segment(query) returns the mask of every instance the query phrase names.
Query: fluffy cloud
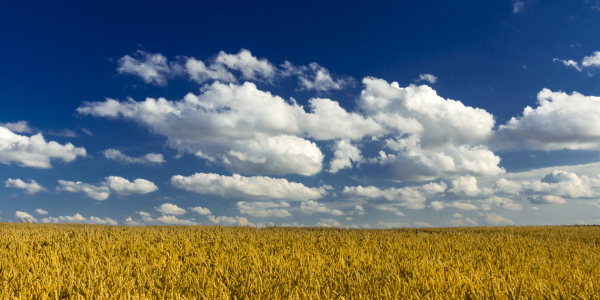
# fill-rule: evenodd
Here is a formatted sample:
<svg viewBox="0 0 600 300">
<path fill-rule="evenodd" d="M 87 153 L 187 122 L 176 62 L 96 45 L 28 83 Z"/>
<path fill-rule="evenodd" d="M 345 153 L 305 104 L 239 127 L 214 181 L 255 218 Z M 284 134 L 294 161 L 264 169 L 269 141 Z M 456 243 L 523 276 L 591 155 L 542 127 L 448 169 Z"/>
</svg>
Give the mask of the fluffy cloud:
<svg viewBox="0 0 600 300">
<path fill-rule="evenodd" d="M 440 210 L 444 208 L 455 208 L 461 210 L 469 211 L 470 210 L 477 210 L 476 206 L 470 203 L 460 202 L 456 201 L 452 203 L 445 203 L 438 201 L 434 201 L 430 203 L 430 207 L 435 210 Z"/>
<path fill-rule="evenodd" d="M 237 216 L 238 217 L 230 217 L 224 216 L 216 217 L 211 215 L 207 217 L 210 221 L 216 224 L 233 225 L 245 226 L 249 226 L 256 227 L 256 225 L 248 221 L 246 218 Z"/>
<path fill-rule="evenodd" d="M 46 191 L 48 190 L 44 187 L 38 184 L 36 181 L 32 180 L 31 179 L 29 183 L 26 183 L 20 179 L 12 179 L 10 178 L 5 181 L 5 186 L 8 187 L 17 188 L 25 190 L 25 193 L 32 195 L 37 193 L 41 191 Z"/>
<path fill-rule="evenodd" d="M 87 197 L 97 200 L 105 200 L 110 196 L 111 192 L 115 192 L 120 195 L 143 194 L 152 192 L 158 189 L 154 183 L 143 179 L 136 179 L 132 182 L 129 181 L 121 177 L 115 176 L 106 177 L 106 182 L 102 182 L 98 185 L 92 185 L 87 183 L 58 180 L 59 186 L 56 190 L 61 191 L 66 191 L 75 193 L 80 192 L 85 193 Z"/>
<path fill-rule="evenodd" d="M 419 76 L 419 80 L 417 81 L 426 81 L 430 83 L 430 84 L 434 84 L 438 79 L 437 77 L 431 74 L 420 74 Z"/>
<path fill-rule="evenodd" d="M 333 219 L 321 219 L 319 223 L 318 221 L 316 224 L 317 227 L 335 227 L 340 226 L 340 223 L 337 221 Z"/>
<path fill-rule="evenodd" d="M 334 159 L 331 161 L 329 173 L 337 173 L 340 169 L 352 168 L 352 162 L 357 163 L 362 162 L 363 158 L 359 149 L 348 140 L 340 140 L 335 143 L 334 150 Z"/>
<path fill-rule="evenodd" d="M 486 214 L 486 221 L 488 224 L 497 225 L 513 225 L 515 224 L 512 220 L 504 218 L 503 216 L 495 214 L 496 213 L 490 213 Z"/>
<path fill-rule="evenodd" d="M 514 200 L 508 198 L 496 196 L 493 196 L 488 199 L 480 201 L 483 202 L 482 206 L 482 210 L 490 210 L 493 205 L 500 207 L 504 209 L 513 210 L 520 210 L 522 209 L 522 205 L 517 203 L 516 204 Z"/>
<path fill-rule="evenodd" d="M 350 187 L 346 186 L 343 191 L 343 194 L 352 197 L 367 199 L 375 199 L 382 198 L 400 206 L 410 209 L 424 209 L 425 207 L 424 203 L 427 199 L 427 196 L 433 196 L 437 194 L 442 193 L 446 190 L 446 185 L 443 183 L 430 183 L 425 185 L 414 187 L 394 188 L 390 188 L 383 190 L 373 186 L 365 187 L 360 186 L 354 187 Z M 389 205 L 384 206 L 378 206 L 377 209 L 391 210 Z"/>
<path fill-rule="evenodd" d="M 196 223 L 191 220 L 183 219 L 179 219 L 175 216 L 171 215 L 164 215 L 157 218 L 155 220 L 163 224 L 172 225 L 196 225 Z"/>
<path fill-rule="evenodd" d="M 231 176 L 220 175 L 216 174 L 197 173 L 188 177 L 176 175 L 171 178 L 171 182 L 175 187 L 202 194 L 208 194 L 217 195 L 233 199 L 251 199 L 255 200 L 276 199 L 280 199 L 290 201 L 302 201 L 310 199 L 317 199 L 327 194 L 327 191 L 323 188 L 309 188 L 300 183 L 290 182 L 285 179 L 279 179 L 261 176 L 247 177 L 235 174 Z"/>
<path fill-rule="evenodd" d="M 9 123 L 0 123 L 0 126 L 6 128 L 11 131 L 15 133 L 30 133 L 33 131 L 32 130 L 29 126 L 27 121 L 17 121 L 19 122 Z"/>
<path fill-rule="evenodd" d="M 110 176 L 106 178 L 106 182 L 109 188 L 113 191 L 120 195 L 141 194 L 149 193 L 158 190 L 158 187 L 153 183 L 149 181 L 142 179 L 138 178 L 131 182 L 121 177 L 115 176 Z"/>
<path fill-rule="evenodd" d="M 58 180 L 60 186 L 56 188 L 59 191 L 65 191 L 75 193 L 82 192 L 88 197 L 99 201 L 107 199 L 110 195 L 110 189 L 106 186 L 100 185 L 102 186 L 97 186 L 84 183 L 80 182 L 74 182 L 70 181 Z"/>
<path fill-rule="evenodd" d="M 193 207 L 188 209 L 202 215 L 210 215 L 212 214 L 210 210 L 208 208 L 198 207 Z"/>
<path fill-rule="evenodd" d="M 354 86 L 354 80 L 350 77 L 344 76 L 342 77 L 333 75 L 325 68 L 314 62 L 309 64 L 309 66 L 295 66 L 287 61 L 280 66 L 283 68 L 282 74 L 285 76 L 297 75 L 301 89 L 310 90 L 315 90 L 321 92 L 332 90 L 339 90 L 349 86 Z"/>
<path fill-rule="evenodd" d="M 169 203 L 165 203 L 160 206 L 155 208 L 155 209 L 159 212 L 166 215 L 182 215 L 188 212 L 184 209 L 180 208 L 176 205 Z"/>
<path fill-rule="evenodd" d="M 150 83 L 163 86 L 167 84 L 167 79 L 174 71 L 172 67 L 178 68 L 174 64 L 170 65 L 166 57 L 160 54 L 154 54 L 139 50 L 136 53 L 136 58 L 126 55 L 118 60 L 119 67 L 117 69 L 118 73 L 138 76 L 146 83 L 150 84 Z"/>
<path fill-rule="evenodd" d="M 241 72 L 243 78 L 247 80 L 259 80 L 261 79 L 270 82 L 275 78 L 277 70 L 275 66 L 266 59 L 258 59 L 252 55 L 250 51 L 245 49 L 241 49 L 238 54 L 227 54 L 222 51 L 220 52 L 215 60 L 216 63 L 228 67 L 229 69 Z"/>
<path fill-rule="evenodd" d="M 494 120 L 492 115 L 482 109 L 465 106 L 459 101 L 441 98 L 433 89 L 425 85 L 402 88 L 395 81 L 391 84 L 383 80 L 368 77 L 362 80 L 366 88 L 362 91 L 359 101 L 359 107 L 365 114 L 385 127 L 393 135 L 386 140 L 386 147 L 395 153 L 387 154 L 381 150 L 379 157 L 371 159 L 371 161 L 391 166 L 396 179 L 407 180 L 423 180 L 459 174 L 486 175 L 504 174 L 505 170 L 499 167 L 500 158 L 492 153 L 485 145 L 493 135 Z"/>
<path fill-rule="evenodd" d="M 48 212 L 42 209 L 38 209 L 34 210 L 37 211 L 35 212 L 41 215 L 47 215 L 48 213 Z"/>
<path fill-rule="evenodd" d="M 69 143 L 62 145 L 54 141 L 46 142 L 41 133 L 29 137 L 20 135 L 14 133 L 6 127 L 0 126 L 0 163 L 9 165 L 13 162 L 24 167 L 47 168 L 52 168 L 51 160 L 61 160 L 67 163 L 73 161 L 79 156 L 86 157 L 86 150 L 81 147 L 76 147 Z"/>
<path fill-rule="evenodd" d="M 89 220 L 89 223 L 95 224 L 106 225 L 118 225 L 117 221 L 113 219 L 111 219 L 107 217 L 103 219 L 97 217 L 91 216 Z"/>
<path fill-rule="evenodd" d="M 120 151 L 115 149 L 108 149 L 100 153 L 104 154 L 104 157 L 111 160 L 115 160 L 127 164 L 158 164 L 166 162 L 162 154 L 152 153 L 147 154 L 141 157 L 131 157 L 124 154 Z"/>
<path fill-rule="evenodd" d="M 600 97 L 586 96 L 575 92 L 570 95 L 563 92 L 553 92 L 548 89 L 544 89 L 537 95 L 538 103 L 538 108 L 526 107 L 521 117 L 513 118 L 499 128 L 499 135 L 509 139 L 525 142 L 527 146 L 533 149 L 549 150 L 568 149 L 600 149 Z"/>
<path fill-rule="evenodd" d="M 242 201 L 237 203 L 237 206 L 241 214 L 246 214 L 257 217 L 267 217 L 271 216 L 280 217 L 285 217 L 292 216 L 287 209 L 291 206 L 286 202 L 281 202 L 277 203 L 273 202 L 244 202 Z"/>
<path fill-rule="evenodd" d="M 38 222 L 38 220 L 29 214 L 25 212 L 17 211 L 16 210 L 15 216 L 19 219 L 25 221 L 34 222 Z"/>
<path fill-rule="evenodd" d="M 325 205 L 312 200 L 302 202 L 300 207 L 296 209 L 303 213 L 307 214 L 318 213 L 328 213 L 332 215 L 338 215 L 336 216 L 343 215 L 341 211 L 334 209 L 327 208 Z"/>
</svg>

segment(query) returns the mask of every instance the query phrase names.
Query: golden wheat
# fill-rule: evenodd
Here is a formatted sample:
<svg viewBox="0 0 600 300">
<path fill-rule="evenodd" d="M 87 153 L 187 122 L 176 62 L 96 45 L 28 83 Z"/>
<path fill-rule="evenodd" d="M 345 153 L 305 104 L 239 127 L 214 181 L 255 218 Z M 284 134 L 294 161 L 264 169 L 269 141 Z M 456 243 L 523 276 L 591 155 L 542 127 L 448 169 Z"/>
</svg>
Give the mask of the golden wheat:
<svg viewBox="0 0 600 300">
<path fill-rule="evenodd" d="M 600 299 L 600 227 L 517 227 L 430 229 L 401 229 L 381 230 L 369 229 L 293 228 L 271 227 L 260 229 L 249 227 L 170 226 L 156 227 L 120 227 L 116 226 L 0 223 L 0 299 L 306 299 Z"/>
</svg>

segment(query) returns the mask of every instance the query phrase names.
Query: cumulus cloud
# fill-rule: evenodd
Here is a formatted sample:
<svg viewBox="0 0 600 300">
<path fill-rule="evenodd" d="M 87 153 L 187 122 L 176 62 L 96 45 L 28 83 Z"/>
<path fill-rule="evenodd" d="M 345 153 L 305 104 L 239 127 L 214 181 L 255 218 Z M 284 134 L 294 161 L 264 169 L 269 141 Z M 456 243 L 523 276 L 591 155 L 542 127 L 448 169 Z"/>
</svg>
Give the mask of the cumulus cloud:
<svg viewBox="0 0 600 300">
<path fill-rule="evenodd" d="M 9 123 L 11 122 L 5 123 L 0 123 L 0 126 L 4 127 L 11 131 L 15 133 L 32 133 L 33 130 L 30 128 L 27 121 L 16 121 L 18 122 Z"/>
<path fill-rule="evenodd" d="M 37 211 L 35 212 L 41 215 L 47 215 L 48 213 L 48 212 L 42 209 L 38 209 L 34 210 Z"/>
<path fill-rule="evenodd" d="M 212 214 L 210 210 L 208 208 L 204 208 L 199 206 L 197 207 L 193 207 L 189 208 L 190 210 L 195 212 L 201 215 L 210 215 Z"/>
<path fill-rule="evenodd" d="M 420 73 L 418 82 L 422 81 L 426 81 L 432 84 L 436 83 L 438 79 L 437 77 L 431 74 L 421 74 Z"/>
<path fill-rule="evenodd" d="M 104 156 L 106 158 L 111 160 L 115 160 L 127 164 L 158 164 L 166 162 L 162 154 L 152 153 L 147 154 L 141 157 L 131 157 L 124 154 L 120 151 L 115 149 L 108 149 L 101 152 Z"/>
<path fill-rule="evenodd" d="M 171 178 L 171 184 L 178 188 L 202 194 L 208 194 L 217 195 L 233 199 L 249 199 L 256 200 L 279 199 L 290 201 L 301 201 L 320 198 L 327 194 L 326 188 L 309 188 L 300 183 L 290 182 L 285 179 L 279 179 L 262 176 L 247 177 L 235 174 L 231 176 L 220 175 L 216 174 L 198 173 L 187 177 L 180 175 L 176 175 Z"/>
<path fill-rule="evenodd" d="M 352 162 L 357 163 L 362 162 L 363 158 L 359 149 L 348 140 L 338 140 L 333 148 L 334 152 L 334 158 L 331 162 L 328 172 L 336 174 L 340 169 L 352 168 Z"/>
<path fill-rule="evenodd" d="M 90 224 L 111 225 L 118 225 L 117 221 L 113 219 L 106 217 L 104 219 L 92 216 L 88 219 L 77 213 L 72 216 L 59 216 L 58 218 L 54 217 L 48 217 L 41 219 L 41 223 L 81 223 Z"/>
<path fill-rule="evenodd" d="M 76 193 L 81 192 L 90 198 L 101 201 L 106 199 L 110 196 L 111 192 L 115 192 L 119 195 L 142 194 L 153 192 L 158 189 L 154 183 L 143 179 L 138 178 L 131 182 L 121 177 L 115 176 L 106 177 L 106 182 L 102 182 L 97 185 L 92 185 L 87 183 L 58 180 L 59 186 L 56 190 L 60 191 L 64 191 Z"/>
<path fill-rule="evenodd" d="M 275 78 L 277 70 L 275 66 L 266 59 L 258 59 L 252 55 L 250 51 L 245 49 L 241 49 L 238 54 L 227 54 L 222 51 L 220 52 L 215 60 L 216 63 L 229 67 L 227 68 L 241 72 L 243 78 L 249 80 L 257 80 L 262 79 L 270 82 Z"/>
<path fill-rule="evenodd" d="M 321 219 L 319 223 L 318 221 L 316 224 L 317 227 L 335 227 L 340 226 L 340 223 L 334 219 L 329 218 L 331 219 Z"/>
<path fill-rule="evenodd" d="M 106 186 L 103 185 L 97 186 L 80 182 L 81 181 L 75 182 L 62 180 L 58 180 L 59 186 L 57 189 L 59 191 L 65 191 L 74 193 L 78 193 L 80 192 L 85 194 L 89 198 L 100 201 L 107 199 L 110 195 L 110 189 Z"/>
<path fill-rule="evenodd" d="M 131 182 L 121 177 L 115 176 L 110 176 L 106 178 L 106 182 L 109 188 L 113 191 L 120 195 L 141 194 L 149 193 L 158 190 L 158 187 L 153 183 L 147 180 L 142 179 L 138 178 Z"/>
<path fill-rule="evenodd" d="M 570 149 L 574 150 L 587 149 L 600 149 L 600 97 L 590 96 L 585 96 L 576 92 L 569 94 L 562 92 L 553 92 L 548 89 L 543 89 L 538 95 L 538 108 L 525 107 L 522 117 L 514 117 L 499 128 L 499 134 L 508 138 L 522 141 L 531 149 L 549 150 Z"/>
<path fill-rule="evenodd" d="M 248 221 L 246 218 L 237 216 L 238 217 L 230 217 L 224 216 L 216 217 L 211 215 L 207 217 L 210 221 L 216 224 L 230 225 L 249 226 L 256 227 L 256 225 Z"/>
<path fill-rule="evenodd" d="M 48 191 L 46 188 L 38 184 L 36 181 L 32 180 L 31 179 L 29 183 L 26 183 L 20 179 L 12 179 L 10 178 L 5 181 L 5 186 L 8 187 L 17 188 L 25 190 L 25 193 L 32 195 L 37 193 L 41 191 Z"/>
<path fill-rule="evenodd" d="M 202 61 L 194 58 L 190 58 L 186 60 L 185 69 L 189 75 L 190 79 L 198 83 L 202 83 L 206 82 L 210 80 L 218 80 L 222 82 L 236 82 L 237 80 L 235 76 L 232 73 L 228 71 L 226 67 L 220 64 L 211 64 L 207 65 Z"/>
<path fill-rule="evenodd" d="M 241 201 L 236 204 L 241 214 L 246 214 L 257 217 L 267 217 L 271 216 L 280 217 L 285 217 L 292 216 L 288 209 L 291 205 L 288 203 L 283 201 L 278 203 L 272 202 L 245 202 Z"/>
<path fill-rule="evenodd" d="M 328 213 L 332 215 L 343 215 L 343 213 L 339 210 L 327 208 L 324 204 L 311 200 L 303 202 L 302 202 L 300 207 L 296 209 L 303 213 L 307 214 L 318 213 Z"/>
<path fill-rule="evenodd" d="M 117 221 L 113 219 L 111 219 L 107 217 L 103 219 L 97 217 L 91 216 L 89 220 L 89 223 L 95 224 L 106 225 L 118 225 Z"/>
<path fill-rule="evenodd" d="M 309 64 L 309 66 L 295 66 L 287 61 L 280 66 L 283 68 L 282 74 L 285 76 L 297 75 L 301 91 L 302 90 L 315 90 L 319 92 L 323 92 L 331 90 L 339 90 L 349 86 L 354 86 L 354 79 L 347 76 L 339 76 L 333 75 L 325 68 L 314 62 Z"/>
<path fill-rule="evenodd" d="M 155 207 L 155 211 L 156 210 L 161 213 L 167 215 L 182 215 L 188 212 L 184 209 L 180 208 L 176 205 L 169 203 L 165 203 L 158 207 Z"/>
<path fill-rule="evenodd" d="M 20 220 L 32 222 L 38 222 L 38 220 L 29 214 L 25 212 L 17 211 L 16 210 L 15 216 Z"/>
<path fill-rule="evenodd" d="M 442 193 L 446 190 L 446 184 L 442 183 L 430 183 L 425 185 L 413 187 L 395 188 L 390 188 L 383 190 L 373 186 L 365 187 L 360 186 L 352 187 L 346 186 L 343 191 L 343 194 L 351 197 L 367 199 L 384 199 L 397 205 L 410 209 L 424 209 L 425 207 L 424 203 L 427 199 L 427 196 L 433 196 L 437 194 Z M 378 206 L 377 209 L 390 210 L 391 206 L 387 205 L 388 206 Z"/>
<path fill-rule="evenodd" d="M 438 201 L 432 201 L 429 206 L 433 209 L 436 210 L 440 210 L 444 208 L 455 208 L 461 210 L 469 211 L 470 210 L 477 210 L 477 207 L 471 203 L 461 202 L 456 201 L 452 203 L 445 203 Z"/>
<path fill-rule="evenodd" d="M 368 77 L 362 80 L 366 88 L 362 91 L 359 101 L 359 107 L 366 115 L 384 126 L 393 135 L 385 140 L 385 145 L 392 153 L 381 151 L 379 156 L 369 161 L 391 166 L 396 179 L 405 180 L 426 180 L 444 176 L 454 176 L 458 174 L 487 175 L 503 174 L 505 170 L 499 167 L 500 158 L 484 146 L 493 135 L 494 117 L 483 109 L 468 107 L 458 101 L 441 98 L 433 89 L 425 85 L 402 88 L 395 82 L 390 84 L 384 80 Z"/>
<path fill-rule="evenodd" d="M 137 76 L 143 80 L 148 84 L 152 83 L 153 84 L 163 86 L 167 84 L 167 79 L 174 71 L 175 64 L 169 64 L 169 63 L 167 58 L 160 54 L 154 54 L 140 50 L 135 53 L 135 58 L 128 55 L 126 55 L 118 60 L 118 65 L 117 72 L 121 74 L 125 74 Z"/>
<path fill-rule="evenodd" d="M 487 214 L 486 215 L 486 221 L 488 224 L 497 225 L 513 225 L 515 224 L 512 220 L 504 218 L 503 216 L 493 213 L 489 213 Z"/>
<path fill-rule="evenodd" d="M 157 218 L 155 220 L 163 224 L 172 225 L 197 225 L 194 221 L 186 219 L 180 219 L 173 215 L 164 215 Z"/>
<path fill-rule="evenodd" d="M 52 168 L 51 160 L 61 160 L 66 163 L 73 161 L 79 156 L 86 157 L 86 150 L 81 147 L 76 147 L 69 143 L 62 145 L 54 141 L 46 142 L 42 134 L 39 133 L 30 137 L 19 135 L 14 133 L 6 127 L 0 126 L 0 163 L 9 165 L 13 163 L 23 167 L 46 168 Z"/>
</svg>

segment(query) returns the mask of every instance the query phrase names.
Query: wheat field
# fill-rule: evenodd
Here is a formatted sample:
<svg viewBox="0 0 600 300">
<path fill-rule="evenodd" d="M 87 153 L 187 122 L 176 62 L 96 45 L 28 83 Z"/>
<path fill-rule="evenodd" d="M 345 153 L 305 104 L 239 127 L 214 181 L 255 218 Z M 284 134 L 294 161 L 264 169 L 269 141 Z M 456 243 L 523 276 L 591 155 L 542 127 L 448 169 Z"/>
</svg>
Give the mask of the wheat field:
<svg viewBox="0 0 600 300">
<path fill-rule="evenodd" d="M 0 299 L 305 299 L 600 299 L 600 227 L 493 227 L 430 229 L 353 229 L 319 228 L 183 226 L 131 227 L 64 224 L 26 224 L 0 223 Z"/>
</svg>

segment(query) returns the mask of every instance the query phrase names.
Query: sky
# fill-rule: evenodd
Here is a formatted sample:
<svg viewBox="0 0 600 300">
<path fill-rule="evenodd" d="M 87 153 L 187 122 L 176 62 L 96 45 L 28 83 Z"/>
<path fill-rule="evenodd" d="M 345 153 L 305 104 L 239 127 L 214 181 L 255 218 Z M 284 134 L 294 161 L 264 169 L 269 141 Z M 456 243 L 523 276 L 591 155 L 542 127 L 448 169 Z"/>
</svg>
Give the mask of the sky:
<svg viewBox="0 0 600 300">
<path fill-rule="evenodd" d="M 78 223 L 120 225 L 192 225 L 309 226 L 373 228 L 600 224 L 600 30 L 600 0 L 554 0 L 428 1 L 327 1 L 277 2 L 257 1 L 171 2 L 139 1 L 65 2 L 20 1 L 4 4 L 0 14 L 0 214 L 0 222 Z"/>
</svg>

